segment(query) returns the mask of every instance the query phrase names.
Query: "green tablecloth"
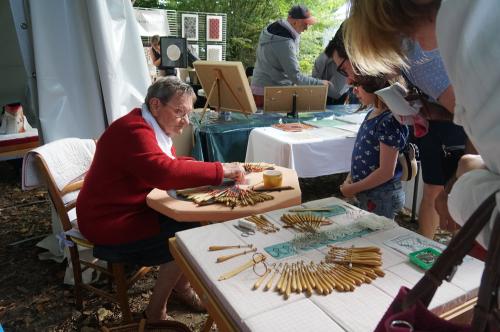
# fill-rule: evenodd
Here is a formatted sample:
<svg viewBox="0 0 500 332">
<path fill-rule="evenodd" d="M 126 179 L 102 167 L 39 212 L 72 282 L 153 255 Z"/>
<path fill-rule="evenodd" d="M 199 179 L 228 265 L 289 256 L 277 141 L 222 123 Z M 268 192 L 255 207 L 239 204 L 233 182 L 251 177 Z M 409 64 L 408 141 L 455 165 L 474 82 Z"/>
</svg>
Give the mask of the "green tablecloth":
<svg viewBox="0 0 500 332">
<path fill-rule="evenodd" d="M 267 127 L 280 122 L 285 123 L 295 122 L 298 120 L 291 118 L 287 118 L 285 114 L 271 113 L 254 114 L 246 116 L 240 113 L 232 112 L 229 120 L 220 119 L 214 112 L 207 112 L 202 123 L 200 123 L 201 113 L 192 113 L 191 120 L 195 142 L 192 153 L 193 157 L 198 160 L 207 161 L 233 162 L 235 161 L 244 162 L 247 148 L 248 138 L 252 129 L 258 127 Z M 326 112 L 312 113 L 300 113 L 300 121 L 308 121 L 336 116 L 351 114 L 360 107 L 357 105 L 333 105 L 328 107 Z"/>
</svg>

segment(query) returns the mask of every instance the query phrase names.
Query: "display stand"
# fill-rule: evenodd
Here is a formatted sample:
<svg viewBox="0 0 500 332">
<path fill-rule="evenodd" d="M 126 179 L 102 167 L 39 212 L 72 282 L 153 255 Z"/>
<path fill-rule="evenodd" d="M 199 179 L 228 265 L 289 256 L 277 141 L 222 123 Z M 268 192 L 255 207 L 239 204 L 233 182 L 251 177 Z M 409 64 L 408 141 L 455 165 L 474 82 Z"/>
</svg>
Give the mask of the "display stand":
<svg viewBox="0 0 500 332">
<path fill-rule="evenodd" d="M 203 108 L 202 115 L 200 121 L 202 122 L 205 114 L 208 108 L 209 102 L 214 91 L 217 91 L 217 100 L 221 100 L 221 80 L 227 85 L 229 91 L 236 101 L 238 105 L 242 110 L 244 107 L 236 95 L 233 90 L 224 77 L 223 72 L 219 69 L 213 69 L 213 70 L 215 79 L 209 91 L 208 95 L 207 100 Z M 220 112 L 221 104 L 214 106 L 214 107 L 217 112 Z"/>
<path fill-rule="evenodd" d="M 219 61 L 196 61 L 193 64 L 201 84 L 207 95 L 207 100 L 203 108 L 201 119 L 202 122 L 209 105 L 214 108 L 218 112 L 239 112 L 248 115 L 256 112 L 256 107 L 244 69 L 241 62 Z"/>
<path fill-rule="evenodd" d="M 327 87 L 322 85 L 320 86 L 286 86 L 264 87 L 264 112 L 275 112 L 284 113 L 286 112 L 288 117 L 298 118 L 298 112 L 322 112 L 326 110 Z"/>
</svg>

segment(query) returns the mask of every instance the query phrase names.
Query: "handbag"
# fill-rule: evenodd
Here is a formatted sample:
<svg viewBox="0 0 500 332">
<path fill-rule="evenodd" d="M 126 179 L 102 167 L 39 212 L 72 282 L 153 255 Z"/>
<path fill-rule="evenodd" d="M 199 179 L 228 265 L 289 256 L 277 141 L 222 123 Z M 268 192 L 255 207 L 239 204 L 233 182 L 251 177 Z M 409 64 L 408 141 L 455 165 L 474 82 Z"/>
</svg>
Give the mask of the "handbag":
<svg viewBox="0 0 500 332">
<path fill-rule="evenodd" d="M 447 182 L 455 175 L 458 165 L 460 159 L 465 153 L 465 145 L 447 146 L 443 145 L 442 147 L 443 151 L 442 164 L 443 175 L 445 179 L 445 182 Z"/>
<path fill-rule="evenodd" d="M 418 170 L 417 159 L 419 151 L 417 146 L 413 143 L 408 143 L 404 150 L 400 152 L 398 158 L 398 162 L 402 167 L 402 172 L 401 181 L 410 181 L 415 178 Z"/>
<path fill-rule="evenodd" d="M 477 303 L 474 309 L 473 319 L 471 325 L 457 324 L 443 319 L 430 312 L 427 307 L 439 286 L 443 280 L 451 280 L 458 266 L 474 244 L 475 238 L 488 222 L 496 206 L 496 192 L 483 202 L 468 220 L 431 267 L 414 287 L 410 290 L 403 286 L 376 327 L 375 332 L 430 332 L 434 331 L 447 332 L 469 332 L 500 331 L 500 313 L 497 300 L 497 291 L 500 284 L 500 214 L 497 215 L 491 237 L 487 256 L 479 290 Z"/>
</svg>

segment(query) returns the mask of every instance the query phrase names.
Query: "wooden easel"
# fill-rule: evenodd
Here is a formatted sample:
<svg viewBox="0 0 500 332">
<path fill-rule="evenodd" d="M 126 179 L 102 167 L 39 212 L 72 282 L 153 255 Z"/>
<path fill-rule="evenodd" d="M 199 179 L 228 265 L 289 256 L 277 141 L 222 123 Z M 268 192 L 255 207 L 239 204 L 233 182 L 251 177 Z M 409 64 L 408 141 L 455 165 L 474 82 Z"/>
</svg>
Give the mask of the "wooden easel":
<svg viewBox="0 0 500 332">
<path fill-rule="evenodd" d="M 244 108 L 239 99 L 234 92 L 232 88 L 224 77 L 220 69 L 213 69 L 215 77 L 215 79 L 211 87 L 205 104 L 203 109 L 201 118 L 199 123 L 202 123 L 205 114 L 207 110 L 210 99 L 214 91 L 217 90 L 218 102 L 219 103 L 215 108 L 218 113 L 220 111 L 221 97 L 221 85 L 220 81 L 223 81 L 226 85 L 228 87 L 229 91 L 238 104 L 238 105 L 243 112 Z"/>
</svg>

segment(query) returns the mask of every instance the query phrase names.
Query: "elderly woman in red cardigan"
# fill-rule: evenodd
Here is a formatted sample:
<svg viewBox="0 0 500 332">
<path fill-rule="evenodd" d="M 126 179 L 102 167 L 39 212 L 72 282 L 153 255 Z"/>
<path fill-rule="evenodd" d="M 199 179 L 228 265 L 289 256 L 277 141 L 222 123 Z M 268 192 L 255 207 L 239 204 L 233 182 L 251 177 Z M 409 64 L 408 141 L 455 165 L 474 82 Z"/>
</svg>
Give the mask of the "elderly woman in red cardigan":
<svg viewBox="0 0 500 332">
<path fill-rule="evenodd" d="M 99 139 L 92 164 L 85 178 L 84 185 L 77 199 L 77 213 L 79 229 L 86 238 L 94 243 L 94 256 L 112 262 L 124 262 L 145 266 L 160 265 L 158 278 L 148 306 L 145 312 L 150 322 L 168 319 L 166 304 L 172 292 L 196 309 L 202 310 L 201 303 L 178 267 L 173 260 L 165 241 L 178 231 L 196 226 L 199 224 L 179 223 L 159 214 L 146 205 L 146 196 L 152 189 L 157 188 L 165 190 L 186 188 L 205 185 L 220 185 L 224 178 L 231 178 L 240 183 L 244 178 L 244 169 L 238 164 L 223 164 L 219 162 L 199 162 L 190 158 L 176 157 L 171 137 L 180 134 L 189 123 L 189 115 L 192 110 L 195 97 L 192 88 L 175 77 L 162 77 L 149 87 L 144 104 L 112 123 Z"/>
</svg>

